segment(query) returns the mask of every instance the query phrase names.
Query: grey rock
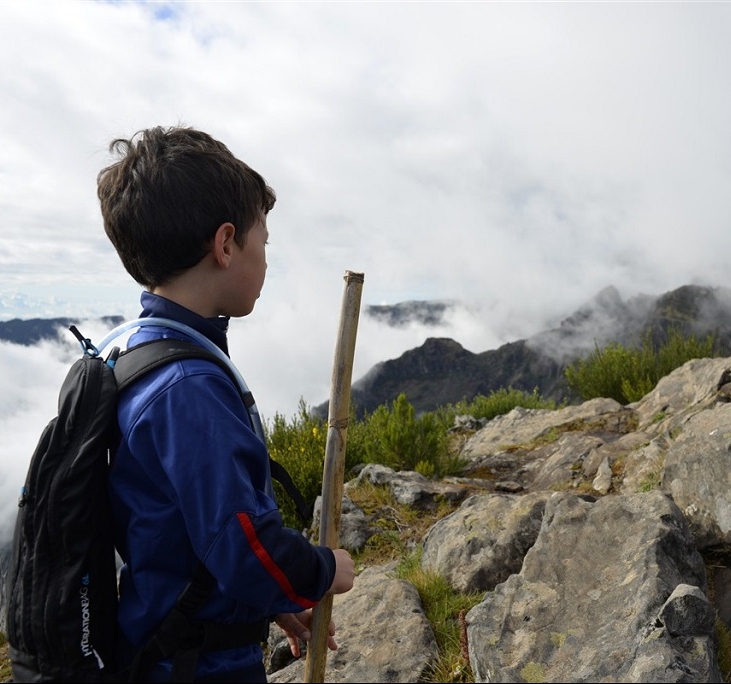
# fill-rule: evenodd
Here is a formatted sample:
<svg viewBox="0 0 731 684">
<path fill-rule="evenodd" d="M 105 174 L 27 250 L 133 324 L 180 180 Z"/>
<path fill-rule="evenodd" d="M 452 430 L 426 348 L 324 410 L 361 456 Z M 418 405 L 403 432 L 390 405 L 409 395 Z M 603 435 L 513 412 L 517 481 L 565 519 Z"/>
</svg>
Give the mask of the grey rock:
<svg viewBox="0 0 731 684">
<path fill-rule="evenodd" d="M 394 578 L 392 566 L 367 568 L 360 574 L 354 587 L 347 595 L 335 595 L 332 608 L 332 617 L 337 629 L 338 650 L 330 653 L 326 663 L 325 682 L 418 682 L 437 657 L 437 646 L 432 627 L 426 617 L 417 591 L 410 583 Z M 270 682 L 303 682 L 306 658 L 301 658 L 290 665 L 267 676 Z M 272 640 L 275 644 L 284 637 L 277 636 L 275 627 Z"/>
</svg>

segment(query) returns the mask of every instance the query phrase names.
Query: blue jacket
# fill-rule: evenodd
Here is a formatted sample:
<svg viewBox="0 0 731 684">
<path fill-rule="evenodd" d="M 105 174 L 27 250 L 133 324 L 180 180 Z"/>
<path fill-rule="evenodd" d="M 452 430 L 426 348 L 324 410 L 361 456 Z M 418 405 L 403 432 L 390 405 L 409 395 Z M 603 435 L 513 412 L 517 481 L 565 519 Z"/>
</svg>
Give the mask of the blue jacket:
<svg viewBox="0 0 731 684">
<path fill-rule="evenodd" d="M 332 584 L 336 564 L 331 550 L 311 544 L 300 532 L 284 527 L 272 492 L 267 447 L 254 432 L 237 388 L 222 369 L 208 360 L 191 359 L 169 363 L 142 378 L 120 396 L 118 411 L 121 439 L 109 476 L 116 538 L 121 559 L 119 625 L 126 640 L 137 647 L 146 642 L 190 579 L 199 558 L 218 581 L 212 598 L 200 615 L 202 619 L 226 623 L 253 623 L 282 612 L 299 612 L 316 604 Z M 228 354 L 226 336 L 228 318 L 206 319 L 164 298 L 144 292 L 141 318 L 153 316 L 175 319 L 204 334 Z M 228 651 L 200 654 L 197 676 L 213 676 L 252 665 L 263 657 L 259 643 Z M 185 338 L 185 334 L 163 327 L 145 326 L 131 336 L 128 346 L 163 337 Z"/>
</svg>

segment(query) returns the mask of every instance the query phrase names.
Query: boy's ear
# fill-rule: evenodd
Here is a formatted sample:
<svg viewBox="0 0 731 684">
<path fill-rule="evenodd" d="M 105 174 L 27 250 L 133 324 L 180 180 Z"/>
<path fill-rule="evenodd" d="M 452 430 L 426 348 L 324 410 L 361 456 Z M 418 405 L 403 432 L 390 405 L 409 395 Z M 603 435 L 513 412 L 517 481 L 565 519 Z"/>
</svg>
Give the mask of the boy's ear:
<svg viewBox="0 0 731 684">
<path fill-rule="evenodd" d="M 235 244 L 234 235 L 235 237 L 235 227 L 231 222 L 227 222 L 220 225 L 214 236 L 212 247 L 212 255 L 217 264 L 223 268 L 227 268 L 230 261 L 232 250 Z"/>
</svg>

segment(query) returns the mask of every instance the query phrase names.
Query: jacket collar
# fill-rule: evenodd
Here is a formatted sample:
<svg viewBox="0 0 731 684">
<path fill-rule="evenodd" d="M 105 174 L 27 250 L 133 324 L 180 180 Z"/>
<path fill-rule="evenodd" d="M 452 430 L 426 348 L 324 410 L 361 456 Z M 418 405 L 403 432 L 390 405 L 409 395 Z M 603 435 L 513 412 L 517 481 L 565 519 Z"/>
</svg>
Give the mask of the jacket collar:
<svg viewBox="0 0 731 684">
<path fill-rule="evenodd" d="M 182 306 L 170 300 L 158 295 L 145 291 L 141 295 L 140 302 L 143 308 L 139 318 L 154 317 L 168 318 L 189 326 L 207 337 L 228 355 L 227 334 L 230 318 L 224 316 L 205 318 Z"/>
</svg>

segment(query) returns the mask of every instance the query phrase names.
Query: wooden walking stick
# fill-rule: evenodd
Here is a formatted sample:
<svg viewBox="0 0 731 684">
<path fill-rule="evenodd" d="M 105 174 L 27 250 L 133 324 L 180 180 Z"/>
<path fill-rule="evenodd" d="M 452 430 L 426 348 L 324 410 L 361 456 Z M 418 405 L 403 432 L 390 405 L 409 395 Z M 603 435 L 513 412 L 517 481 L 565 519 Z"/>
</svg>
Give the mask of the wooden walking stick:
<svg viewBox="0 0 731 684">
<path fill-rule="evenodd" d="M 340 523 L 344 477 L 345 454 L 350 407 L 351 378 L 364 274 L 346 271 L 341 313 L 333 364 L 325 458 L 324 462 L 321 501 L 319 544 L 331 548 L 339 547 Z M 333 594 L 327 594 L 313 610 L 312 633 L 306 656 L 304 681 L 308 683 L 324 682 L 328 640 L 333 600 Z"/>
</svg>

